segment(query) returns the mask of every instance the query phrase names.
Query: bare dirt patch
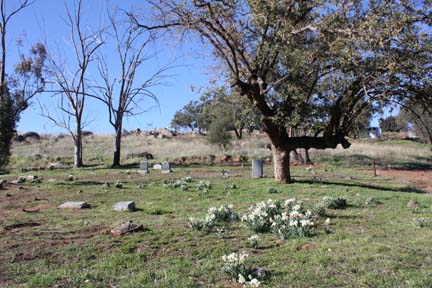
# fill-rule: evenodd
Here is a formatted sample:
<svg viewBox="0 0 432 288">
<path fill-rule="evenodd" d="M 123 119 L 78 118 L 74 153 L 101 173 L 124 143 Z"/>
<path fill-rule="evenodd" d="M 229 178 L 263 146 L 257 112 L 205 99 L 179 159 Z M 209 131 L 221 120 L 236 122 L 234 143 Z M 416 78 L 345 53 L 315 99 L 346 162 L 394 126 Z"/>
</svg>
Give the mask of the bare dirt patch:
<svg viewBox="0 0 432 288">
<path fill-rule="evenodd" d="M 400 181 L 409 185 L 413 185 L 419 189 L 432 194 L 432 170 L 395 170 L 390 169 L 386 170 L 378 170 L 377 173 L 380 176 L 396 179 Z"/>
</svg>

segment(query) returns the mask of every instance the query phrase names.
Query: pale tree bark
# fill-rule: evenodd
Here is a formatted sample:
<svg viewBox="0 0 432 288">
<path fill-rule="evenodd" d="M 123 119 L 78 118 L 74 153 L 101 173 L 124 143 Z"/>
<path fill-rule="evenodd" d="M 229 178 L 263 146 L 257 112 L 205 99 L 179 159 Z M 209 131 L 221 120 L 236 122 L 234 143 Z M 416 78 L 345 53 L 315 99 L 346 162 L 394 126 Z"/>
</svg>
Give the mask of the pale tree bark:
<svg viewBox="0 0 432 288">
<path fill-rule="evenodd" d="M 56 56 L 48 49 L 48 60 L 52 76 L 51 82 L 56 88 L 53 92 L 60 96 L 57 107 L 61 115 L 53 116 L 51 110 L 46 107 L 41 107 L 43 115 L 53 122 L 56 125 L 67 130 L 72 137 L 74 144 L 74 168 L 83 167 L 83 140 L 82 130 L 87 124 L 84 119 L 84 111 L 86 99 L 90 95 L 88 91 L 90 86 L 88 82 L 88 69 L 91 63 L 95 58 L 95 53 L 104 43 L 102 35 L 102 29 L 90 33 L 89 29 L 82 20 L 82 0 L 79 0 L 73 12 L 66 5 L 66 21 L 70 31 L 70 47 L 73 53 L 71 59 L 63 60 Z M 67 65 L 69 61 L 74 61 L 75 63 Z"/>
<path fill-rule="evenodd" d="M 112 167 L 118 167 L 121 163 L 121 145 L 123 125 L 124 118 L 141 114 L 151 109 L 155 105 L 143 105 L 147 98 L 157 105 L 159 104 L 156 95 L 152 92 L 152 88 L 158 85 L 164 85 L 163 81 L 166 77 L 164 73 L 171 67 L 165 66 L 161 68 L 153 69 L 154 72 L 145 80 L 138 82 L 136 76 L 140 73 L 151 56 L 146 56 L 148 46 L 153 43 L 156 39 L 155 35 L 137 28 L 130 22 L 118 18 L 118 12 L 116 9 L 113 13 L 108 12 L 108 16 L 111 24 L 111 33 L 115 47 L 115 57 L 119 63 L 120 71 L 112 71 L 106 62 L 106 58 L 102 55 L 98 58 L 98 62 L 99 74 L 103 83 L 94 87 L 98 92 L 91 96 L 102 102 L 106 107 L 108 111 L 109 122 L 114 129 L 115 133 L 113 158 Z M 119 75 L 113 78 L 112 75 Z"/>
</svg>

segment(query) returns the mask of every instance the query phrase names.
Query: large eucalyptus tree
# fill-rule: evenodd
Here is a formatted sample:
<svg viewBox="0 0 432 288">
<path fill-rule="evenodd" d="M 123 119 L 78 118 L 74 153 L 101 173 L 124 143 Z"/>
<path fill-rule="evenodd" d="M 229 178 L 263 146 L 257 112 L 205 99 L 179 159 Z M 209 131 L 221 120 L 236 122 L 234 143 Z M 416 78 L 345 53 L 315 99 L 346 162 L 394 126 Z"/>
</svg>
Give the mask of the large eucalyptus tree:
<svg viewBox="0 0 432 288">
<path fill-rule="evenodd" d="M 180 33 L 191 32 L 212 48 L 216 58 L 220 60 L 228 72 L 232 85 L 254 105 L 261 115 L 262 126 L 271 141 L 274 161 L 274 176 L 278 183 L 290 183 L 290 151 L 300 148 L 313 148 L 318 149 L 335 148 L 340 144 L 344 149 L 351 146 L 346 138 L 357 118 L 364 112 L 377 112 L 396 98 L 395 90 L 404 86 L 397 85 L 406 80 L 407 74 L 399 75 L 397 68 L 400 64 L 396 50 L 400 49 L 405 54 L 399 42 L 407 35 L 430 38 L 430 30 L 419 28 L 417 22 L 422 21 L 425 26 L 430 16 L 430 1 L 412 1 L 380 0 L 360 1 L 354 0 L 332 1 L 317 0 L 309 1 L 281 0 L 188 0 L 184 1 L 170 0 L 145 2 L 153 12 L 153 19 L 143 18 L 133 13 L 129 14 L 132 20 L 142 29 L 177 29 Z M 286 127 L 305 126 L 305 123 L 312 127 L 313 132 L 306 135 L 291 136 Z"/>
</svg>

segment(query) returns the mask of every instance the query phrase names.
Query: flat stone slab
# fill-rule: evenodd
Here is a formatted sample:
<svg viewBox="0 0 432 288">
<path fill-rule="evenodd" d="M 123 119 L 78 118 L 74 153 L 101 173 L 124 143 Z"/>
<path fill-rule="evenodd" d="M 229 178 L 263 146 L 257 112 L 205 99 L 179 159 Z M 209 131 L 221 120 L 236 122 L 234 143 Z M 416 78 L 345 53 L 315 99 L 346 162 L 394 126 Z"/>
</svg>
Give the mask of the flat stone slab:
<svg viewBox="0 0 432 288">
<path fill-rule="evenodd" d="M 160 164 L 154 164 L 153 167 L 153 169 L 160 170 L 162 169 L 162 165 Z"/>
<path fill-rule="evenodd" d="M 133 211 L 136 209 L 135 205 L 135 201 L 121 201 L 123 202 L 119 202 L 113 205 L 112 207 L 114 211 Z"/>
<path fill-rule="evenodd" d="M 80 209 L 89 208 L 89 204 L 87 202 L 83 201 L 84 202 L 66 202 L 57 207 L 63 209 Z"/>
</svg>

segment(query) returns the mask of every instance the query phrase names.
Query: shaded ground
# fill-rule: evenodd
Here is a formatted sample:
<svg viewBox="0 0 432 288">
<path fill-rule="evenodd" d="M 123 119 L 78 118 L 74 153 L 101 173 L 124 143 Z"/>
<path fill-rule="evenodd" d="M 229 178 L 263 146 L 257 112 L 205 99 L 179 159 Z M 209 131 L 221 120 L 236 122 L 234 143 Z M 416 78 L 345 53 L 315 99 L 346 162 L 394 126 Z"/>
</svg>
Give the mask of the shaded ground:
<svg viewBox="0 0 432 288">
<path fill-rule="evenodd" d="M 378 175 L 391 178 L 404 184 L 415 186 L 415 187 L 428 193 L 432 193 L 432 170 L 393 170 L 387 169 L 389 170 L 378 170 L 377 173 Z"/>
</svg>

